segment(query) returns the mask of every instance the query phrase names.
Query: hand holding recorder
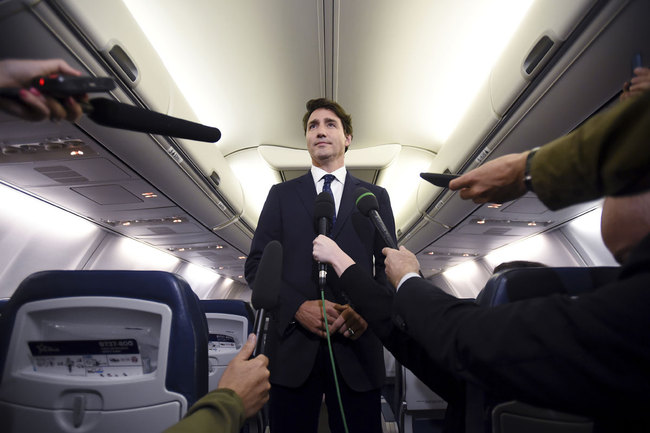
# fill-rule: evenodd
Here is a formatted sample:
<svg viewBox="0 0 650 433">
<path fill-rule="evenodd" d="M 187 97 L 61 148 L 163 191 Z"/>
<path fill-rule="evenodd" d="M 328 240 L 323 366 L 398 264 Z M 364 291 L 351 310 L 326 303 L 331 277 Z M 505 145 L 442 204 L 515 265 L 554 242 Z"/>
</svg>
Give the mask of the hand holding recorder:
<svg viewBox="0 0 650 433">
<path fill-rule="evenodd" d="M 71 67 L 64 61 L 59 59 L 41 60 L 28 60 L 6 59 L 0 61 L 0 109 L 27 120 L 38 121 L 49 118 L 54 121 L 65 119 L 76 122 L 81 116 L 83 111 L 79 102 L 86 100 L 85 92 L 73 95 L 56 96 L 45 93 L 34 84 L 33 80 L 37 77 L 48 77 L 53 75 L 72 78 L 81 77 L 81 72 Z"/>
</svg>

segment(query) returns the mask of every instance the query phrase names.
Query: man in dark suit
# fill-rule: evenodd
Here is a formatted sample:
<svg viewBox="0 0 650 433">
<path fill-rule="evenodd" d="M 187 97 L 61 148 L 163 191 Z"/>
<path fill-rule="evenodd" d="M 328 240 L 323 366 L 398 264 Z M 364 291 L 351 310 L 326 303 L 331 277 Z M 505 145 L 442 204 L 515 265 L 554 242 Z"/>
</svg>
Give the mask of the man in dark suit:
<svg viewBox="0 0 650 433">
<path fill-rule="evenodd" d="M 262 210 L 246 264 L 246 278 L 249 284 L 253 283 L 263 249 L 270 240 L 278 240 L 283 246 L 282 288 L 268 341 L 272 389 L 269 406 L 271 432 L 316 432 L 323 393 L 328 409 L 330 430 L 334 432 L 344 432 L 329 353 L 318 278 L 318 267 L 312 256 L 312 243 L 317 234 L 314 213 L 315 199 L 325 185 L 324 175 L 330 174 L 335 177 L 331 182 L 336 214 L 330 236 L 352 258 L 381 285 L 387 285 L 382 254 L 383 240 L 369 220 L 356 210 L 354 192 L 359 187 L 366 188 L 375 194 L 379 203 L 379 212 L 394 238 L 394 221 L 388 195 L 384 189 L 352 177 L 344 167 L 344 155 L 352 139 L 351 117 L 335 102 L 322 98 L 308 101 L 303 123 L 309 153 L 312 160 L 312 169 L 302 177 L 272 186 Z M 324 300 L 336 371 L 348 428 L 354 432 L 381 432 L 380 390 L 385 374 L 381 342 L 371 331 L 365 332 L 367 325 L 354 311 L 334 272 L 328 272 Z M 352 324 L 361 322 L 362 326 Z"/>
<path fill-rule="evenodd" d="M 470 383 L 490 393 L 496 401 L 517 399 L 535 405 L 587 416 L 595 421 L 595 432 L 649 431 L 650 383 L 650 316 L 647 311 L 650 300 L 650 199 L 648 172 L 650 151 L 646 143 L 650 127 L 650 92 L 635 101 L 627 102 L 590 120 L 571 134 L 541 148 L 538 153 L 503 156 L 452 181 L 451 189 L 462 189 L 463 198 L 493 201 L 511 200 L 526 193 L 526 180 L 531 181 L 533 189 L 548 207 L 558 208 L 608 194 L 603 206 L 601 230 L 604 243 L 622 267 L 617 280 L 597 288 L 593 292 L 571 297 L 560 294 L 519 301 L 493 308 L 484 308 L 469 300 L 453 298 L 418 275 L 419 265 L 415 256 L 403 247 L 398 250 L 386 248 L 386 272 L 397 294 L 375 285 L 362 270 L 329 239 L 319 236 L 314 242 L 314 256 L 324 262 L 331 263 L 358 309 L 397 360 L 410 369 L 426 384 L 449 402 L 452 410 L 447 416 L 449 431 L 464 431 L 465 384 Z M 573 168 L 581 163 L 582 171 L 578 178 Z"/>
</svg>

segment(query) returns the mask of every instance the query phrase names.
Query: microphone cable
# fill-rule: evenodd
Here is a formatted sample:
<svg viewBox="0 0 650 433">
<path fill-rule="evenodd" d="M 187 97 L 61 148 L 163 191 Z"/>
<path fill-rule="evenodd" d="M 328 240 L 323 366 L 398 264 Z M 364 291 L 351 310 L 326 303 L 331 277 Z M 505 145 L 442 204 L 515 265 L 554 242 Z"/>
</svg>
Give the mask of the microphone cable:
<svg viewBox="0 0 650 433">
<path fill-rule="evenodd" d="M 328 323 L 325 304 L 324 289 L 323 285 L 319 284 L 320 286 L 322 311 L 325 323 L 325 328 L 329 353 L 333 375 L 337 396 L 338 401 L 345 433 L 349 433 L 348 429 L 339 386 L 337 373 L 336 372 L 335 364 Z"/>
</svg>

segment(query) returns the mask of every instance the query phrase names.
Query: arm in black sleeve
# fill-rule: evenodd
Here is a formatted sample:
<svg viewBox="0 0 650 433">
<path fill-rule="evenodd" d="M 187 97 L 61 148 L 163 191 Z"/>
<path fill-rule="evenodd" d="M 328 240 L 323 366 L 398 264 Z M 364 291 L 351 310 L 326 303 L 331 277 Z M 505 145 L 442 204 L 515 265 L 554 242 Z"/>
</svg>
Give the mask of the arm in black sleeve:
<svg viewBox="0 0 650 433">
<path fill-rule="evenodd" d="M 399 362 L 410 370 L 431 389 L 451 404 L 461 401 L 464 390 L 457 379 L 448 372 L 440 368 L 419 344 L 407 334 L 394 325 L 391 315 L 394 293 L 393 289 L 379 283 L 374 280 L 359 266 L 355 264 L 347 268 L 341 276 L 341 281 L 360 314 L 365 318 L 373 332 L 378 336 L 382 343 L 395 357 Z"/>
</svg>

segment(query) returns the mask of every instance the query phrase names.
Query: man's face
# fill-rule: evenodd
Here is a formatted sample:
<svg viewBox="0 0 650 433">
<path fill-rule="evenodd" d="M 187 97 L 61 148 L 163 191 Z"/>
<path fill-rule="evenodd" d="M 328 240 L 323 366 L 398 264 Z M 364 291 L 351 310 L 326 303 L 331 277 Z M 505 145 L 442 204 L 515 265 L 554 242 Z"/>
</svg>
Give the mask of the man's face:
<svg viewBox="0 0 650 433">
<path fill-rule="evenodd" d="M 307 127 L 306 136 L 308 151 L 312 159 L 312 163 L 319 168 L 325 165 L 335 169 L 343 166 L 345 150 L 351 141 L 351 136 L 346 136 L 341 122 L 334 112 L 327 109 L 321 108 L 312 112 L 307 123 Z"/>
</svg>

